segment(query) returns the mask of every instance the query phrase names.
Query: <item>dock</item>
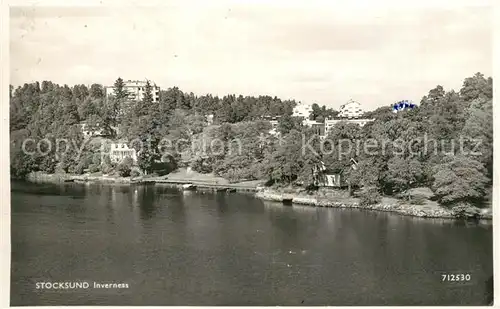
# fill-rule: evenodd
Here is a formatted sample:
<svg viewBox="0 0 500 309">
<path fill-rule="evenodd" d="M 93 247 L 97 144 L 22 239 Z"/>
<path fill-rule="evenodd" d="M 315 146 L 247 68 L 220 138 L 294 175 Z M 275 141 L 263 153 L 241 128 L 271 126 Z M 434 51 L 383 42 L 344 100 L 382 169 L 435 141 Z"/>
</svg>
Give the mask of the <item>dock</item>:
<svg viewBox="0 0 500 309">
<path fill-rule="evenodd" d="M 169 179 L 157 179 L 154 184 L 160 185 L 164 185 L 179 188 L 186 184 L 191 184 L 195 186 L 197 191 L 225 192 L 256 192 L 258 187 L 253 186 L 238 184 L 217 184 L 212 182 L 196 181 L 183 180 Z"/>
<path fill-rule="evenodd" d="M 154 177 L 148 178 L 136 177 L 138 178 L 118 178 L 98 176 L 96 177 L 83 176 L 77 175 L 64 180 L 64 182 L 83 183 L 87 184 L 90 183 L 111 183 L 137 185 L 161 185 L 185 190 L 186 185 L 191 185 L 193 186 L 192 190 L 198 191 L 219 192 L 223 192 L 227 193 L 232 192 L 257 192 L 257 184 L 250 182 L 244 183 L 217 183 L 213 181 L 205 180 L 200 180 L 165 178 Z"/>
</svg>

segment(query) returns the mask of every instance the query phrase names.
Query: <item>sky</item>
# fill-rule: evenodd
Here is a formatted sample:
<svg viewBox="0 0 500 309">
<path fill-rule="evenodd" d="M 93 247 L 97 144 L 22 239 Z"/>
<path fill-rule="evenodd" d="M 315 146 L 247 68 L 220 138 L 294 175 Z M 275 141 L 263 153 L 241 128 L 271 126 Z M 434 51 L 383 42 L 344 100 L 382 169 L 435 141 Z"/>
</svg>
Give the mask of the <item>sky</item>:
<svg viewBox="0 0 500 309">
<path fill-rule="evenodd" d="M 67 85 L 100 83 L 111 86 L 117 77 L 125 79 L 150 79 L 163 89 L 177 86 L 183 91 L 201 95 L 208 93 L 221 96 L 230 93 L 246 95 L 268 95 L 336 108 L 353 98 L 369 110 L 405 99 L 417 102 L 438 84 L 448 89 L 460 90 L 463 79 L 479 72 L 492 76 L 492 8 L 485 3 L 442 6 L 349 6 L 308 4 L 291 5 L 275 2 L 270 4 L 260 1 L 253 3 L 232 1 L 217 5 L 194 5 L 188 2 L 173 2 L 154 7 L 110 6 L 10 7 L 10 78 L 13 85 L 21 85 L 27 82 L 48 80 Z"/>
</svg>

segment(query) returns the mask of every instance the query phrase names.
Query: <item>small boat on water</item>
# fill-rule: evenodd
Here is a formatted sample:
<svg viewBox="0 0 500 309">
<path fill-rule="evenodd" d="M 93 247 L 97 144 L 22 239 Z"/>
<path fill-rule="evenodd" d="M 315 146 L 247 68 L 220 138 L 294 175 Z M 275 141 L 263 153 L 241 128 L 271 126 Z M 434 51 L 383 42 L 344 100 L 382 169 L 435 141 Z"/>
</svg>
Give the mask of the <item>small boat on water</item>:
<svg viewBox="0 0 500 309">
<path fill-rule="evenodd" d="M 188 191 L 192 191 L 196 190 L 196 186 L 192 184 L 184 184 L 181 186 L 182 190 Z"/>
<path fill-rule="evenodd" d="M 290 198 L 283 198 L 282 202 L 284 205 L 291 206 L 292 204 L 292 200 L 294 199 Z"/>
</svg>

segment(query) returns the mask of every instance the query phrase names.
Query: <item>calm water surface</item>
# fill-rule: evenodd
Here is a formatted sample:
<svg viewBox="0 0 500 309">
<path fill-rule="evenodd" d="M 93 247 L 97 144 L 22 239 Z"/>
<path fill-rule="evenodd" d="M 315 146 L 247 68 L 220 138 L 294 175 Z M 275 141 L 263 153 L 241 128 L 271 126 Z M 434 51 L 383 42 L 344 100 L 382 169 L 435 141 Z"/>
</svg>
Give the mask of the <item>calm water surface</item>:
<svg viewBox="0 0 500 309">
<path fill-rule="evenodd" d="M 492 274 L 492 226 L 487 224 L 468 224 L 439 220 L 426 220 L 376 212 L 292 206 L 264 202 L 244 194 L 218 194 L 194 192 L 181 192 L 157 186 L 133 187 L 70 184 L 64 185 L 37 185 L 12 182 L 12 240 L 11 305 L 367 305 L 486 305 L 489 289 L 486 282 Z M 35 283 L 46 281 L 75 281 L 128 283 L 129 289 L 36 290 Z M 445 273 L 471 274 L 471 281 L 467 283 L 442 282 L 440 276 Z"/>
</svg>

